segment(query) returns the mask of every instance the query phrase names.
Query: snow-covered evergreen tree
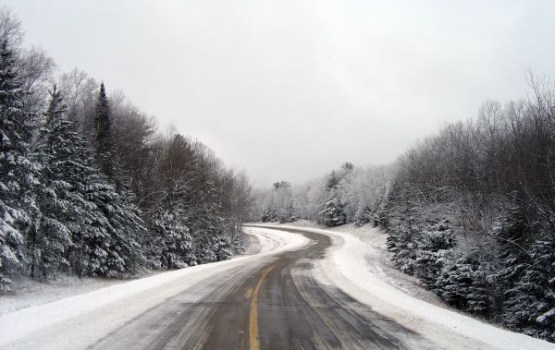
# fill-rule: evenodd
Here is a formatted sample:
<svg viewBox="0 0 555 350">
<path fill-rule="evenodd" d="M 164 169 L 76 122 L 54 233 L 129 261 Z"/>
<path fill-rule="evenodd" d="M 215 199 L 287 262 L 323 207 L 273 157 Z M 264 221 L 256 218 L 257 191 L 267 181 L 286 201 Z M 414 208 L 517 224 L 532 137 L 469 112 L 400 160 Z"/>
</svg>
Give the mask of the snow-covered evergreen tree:
<svg viewBox="0 0 555 350">
<path fill-rule="evenodd" d="M 504 293 L 504 311 L 502 315 L 503 322 L 510 327 L 522 331 L 526 334 L 555 342 L 555 332 L 553 328 L 555 321 L 555 243 L 551 237 L 535 242 L 532 247 L 530 263 L 522 263 L 513 267 L 520 272 L 519 279 Z"/>
<path fill-rule="evenodd" d="M 397 204 L 389 209 L 387 221 L 391 222 L 390 234 L 387 238 L 387 249 L 393 253 L 392 259 L 395 266 L 407 274 L 413 275 L 415 271 L 414 267 L 416 260 L 418 248 L 418 242 L 420 238 L 420 229 L 416 222 L 419 205 L 419 201 L 411 190 L 396 183 L 395 190 L 396 196 L 395 200 Z"/>
<path fill-rule="evenodd" d="M 89 252 L 101 257 L 106 254 L 104 263 L 99 266 L 97 270 L 93 270 L 93 274 L 109 277 L 121 277 L 138 272 L 145 264 L 146 260 L 143 249 L 138 243 L 145 234 L 146 229 L 137 209 L 134 205 L 126 202 L 104 176 L 97 171 L 89 173 L 87 179 L 86 199 L 95 205 L 104 216 L 98 228 L 107 233 L 109 240 L 103 241 L 91 236 L 93 245 L 104 247 L 104 251 L 97 255 L 95 249 L 88 248 Z"/>
<path fill-rule="evenodd" d="M 198 259 L 200 263 L 206 263 L 229 259 L 231 256 L 231 242 L 226 234 L 223 220 L 218 214 L 218 204 L 211 198 L 214 194 L 212 186 L 208 181 L 207 187 L 201 189 L 197 187 L 197 195 L 200 200 L 188 203 L 187 226 L 191 229 L 195 251 L 195 255 Z"/>
<path fill-rule="evenodd" d="M 226 170 L 213 153 L 199 142 L 193 142 L 179 135 L 169 142 L 157 134 L 150 118 L 131 105 L 115 98 L 108 99 L 104 83 L 97 94 L 96 82 L 84 73 L 76 70 L 62 78 L 61 84 L 68 97 L 70 117 L 66 117 L 61 94 L 54 90 L 48 102 L 47 92 L 54 63 L 41 49 L 24 50 L 19 47 L 22 36 L 18 21 L 13 19 L 8 12 L 2 11 L 0 27 L 10 30 L 0 32 L 0 292 L 7 290 L 14 276 L 30 274 L 34 278 L 45 279 L 59 272 L 81 276 L 125 277 L 145 267 L 145 249 L 149 250 L 149 259 L 161 261 L 158 265 L 172 268 L 230 258 L 232 245 L 240 241 L 236 234 L 249 211 L 250 186 L 246 177 L 237 180 L 232 171 Z M 169 205 L 162 205 L 163 198 L 176 189 L 180 192 Z M 143 218 L 147 218 L 152 232 L 147 236 Z M 279 216 L 290 217 L 292 204 Z M 164 157 L 165 148 L 172 150 L 170 156 Z M 149 213 L 142 213 L 137 206 Z"/>
<path fill-rule="evenodd" d="M 440 297 L 448 303 L 460 309 L 466 310 L 468 307 L 468 295 L 470 294 L 473 283 L 473 277 L 478 263 L 476 259 L 473 255 L 467 255 L 454 260 L 448 259 L 442 269 L 440 274 L 437 279 L 435 286 L 436 292 Z"/>
<path fill-rule="evenodd" d="M 40 215 L 34 219 L 33 226 L 28 239 L 31 258 L 31 277 L 47 278 L 61 267 L 65 267 L 67 272 L 69 265 L 67 255 L 69 248 L 73 244 L 71 230 L 65 225 L 69 218 L 79 213 L 75 207 L 75 195 L 73 191 L 73 185 L 67 181 L 69 172 L 73 169 L 67 167 L 67 162 L 75 162 L 74 156 L 66 148 L 74 147 L 68 139 L 67 130 L 63 114 L 65 109 L 60 92 L 54 87 L 51 93 L 51 100 L 45 116 L 45 122 L 39 133 L 38 145 L 35 150 L 33 156 L 41 164 L 39 182 L 36 187 L 37 205 L 40 210 Z"/>
<path fill-rule="evenodd" d="M 530 312 L 531 327 L 525 330 L 533 335 L 550 341 L 555 343 L 555 332 L 553 328 L 555 324 L 555 239 L 552 235 L 546 235 L 545 239 L 539 240 L 535 242 L 532 253 L 535 259 L 534 267 L 529 270 L 523 277 L 521 281 L 521 288 L 529 291 L 530 301 L 525 304 Z"/>
<path fill-rule="evenodd" d="M 430 230 L 424 230 L 419 233 L 418 240 L 416 244 L 417 248 L 413 266 L 414 273 L 424 284 L 427 289 L 434 289 L 435 282 L 440 274 L 442 268 L 447 260 L 450 256 L 451 249 L 455 246 L 455 241 L 452 232 L 443 222 L 432 226 Z"/>
<path fill-rule="evenodd" d="M 97 98 L 96 113 L 94 124 L 95 130 L 94 140 L 95 144 L 96 158 L 102 172 L 110 178 L 114 176 L 112 148 L 112 123 L 108 100 L 105 89 L 104 83 L 101 83 L 99 93 Z"/>
<path fill-rule="evenodd" d="M 342 225 L 347 223 L 347 216 L 344 209 L 345 205 L 341 198 L 341 193 L 338 188 L 340 185 L 342 178 L 335 173 L 333 170 L 328 177 L 326 184 L 326 190 L 328 194 L 328 197 L 325 202 L 321 204 L 322 209 L 319 212 L 319 221 L 320 223 L 330 227 Z M 348 171 L 352 170 L 352 165 L 349 165 Z"/>
<path fill-rule="evenodd" d="M 193 251 L 192 240 L 188 229 L 182 221 L 184 212 L 170 207 L 158 209 L 152 225 L 150 235 L 153 241 L 150 245 L 150 253 L 154 258 L 154 267 L 172 269 L 196 265 L 197 261 Z"/>
<path fill-rule="evenodd" d="M 70 270 L 80 276 L 86 276 L 107 275 L 107 258 L 111 242 L 110 223 L 97 204 L 88 199 L 96 197 L 90 194 L 95 187 L 100 176 L 98 170 L 93 167 L 94 163 L 87 143 L 77 132 L 74 123 L 68 120 L 63 113 L 61 94 L 55 93 L 52 98 L 45 123 L 39 134 L 39 147 L 37 151 L 43 165 L 43 181 L 47 186 L 45 206 L 49 214 L 68 228 L 71 234 L 71 245 L 67 245 L 63 255 L 70 265 Z"/>
<path fill-rule="evenodd" d="M 319 212 L 320 222 L 325 225 L 329 227 L 337 226 L 345 224 L 347 221 L 347 217 L 344 211 L 344 205 L 337 196 L 333 193 L 334 191 L 332 189 L 331 196 L 327 202 L 323 204 L 323 209 Z"/>
<path fill-rule="evenodd" d="M 261 221 L 264 222 L 273 222 L 278 221 L 277 217 L 276 208 L 274 208 L 272 204 L 268 204 L 266 208 L 263 211 L 261 217 Z"/>
<path fill-rule="evenodd" d="M 23 97 L 22 84 L 15 69 L 15 53 L 6 39 L 0 42 L 0 291 L 7 289 L 11 281 L 10 277 L 19 270 L 20 271 L 27 265 L 25 241 L 27 237 L 27 233 L 32 223 L 30 212 L 36 213 L 37 209 L 35 204 L 34 187 L 37 183 L 38 165 L 28 156 L 29 150 L 29 141 L 32 135 L 27 116 L 23 108 Z"/>
</svg>

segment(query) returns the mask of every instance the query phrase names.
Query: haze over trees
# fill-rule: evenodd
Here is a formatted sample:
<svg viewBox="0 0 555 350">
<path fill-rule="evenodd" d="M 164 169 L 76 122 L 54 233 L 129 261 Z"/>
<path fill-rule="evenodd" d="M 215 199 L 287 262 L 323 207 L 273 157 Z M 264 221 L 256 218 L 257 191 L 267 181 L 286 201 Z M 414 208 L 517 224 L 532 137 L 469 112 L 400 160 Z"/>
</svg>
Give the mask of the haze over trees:
<svg viewBox="0 0 555 350">
<path fill-rule="evenodd" d="M 61 274 L 81 276 L 128 277 L 149 269 L 170 269 L 227 259 L 242 246 L 238 232 L 249 211 L 251 187 L 247 175 L 226 168 L 213 152 L 200 142 L 174 132 L 163 134 L 157 131 L 154 120 L 141 112 L 120 93 L 109 95 L 105 86 L 77 69 L 58 77 L 54 75 L 54 61 L 41 50 L 23 48 L 23 33 L 19 22 L 6 8 L 0 11 L 0 293 L 13 289 L 13 280 L 26 276 L 39 280 L 46 280 Z"/>
</svg>

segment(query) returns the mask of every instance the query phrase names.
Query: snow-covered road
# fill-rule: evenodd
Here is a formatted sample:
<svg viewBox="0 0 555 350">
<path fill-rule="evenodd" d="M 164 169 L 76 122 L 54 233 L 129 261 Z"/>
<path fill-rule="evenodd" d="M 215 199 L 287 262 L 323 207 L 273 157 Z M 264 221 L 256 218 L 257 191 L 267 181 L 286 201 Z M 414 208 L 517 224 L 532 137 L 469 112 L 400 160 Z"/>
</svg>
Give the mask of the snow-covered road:
<svg viewBox="0 0 555 350">
<path fill-rule="evenodd" d="M 260 244 L 260 254 L 165 273 L 108 287 L 41 305 L 32 306 L 0 315 L 0 349 L 150 349 L 159 348 L 250 349 L 329 348 L 364 349 L 379 348 L 444 349 L 555 349 L 555 345 L 500 329 L 412 297 L 390 284 L 379 265 L 380 247 L 371 243 L 371 238 L 382 234 L 374 230 L 352 233 L 279 225 L 269 225 L 265 228 L 249 227 L 247 232 L 257 237 Z"/>
<path fill-rule="evenodd" d="M 550 343 L 499 328 L 440 306 L 423 301 L 410 295 L 392 283 L 390 276 L 383 272 L 383 252 L 385 248 L 385 234 L 378 229 L 367 227 L 360 230 L 351 225 L 348 229 L 330 230 L 303 227 L 302 229 L 332 237 L 333 244 L 325 258 L 315 263 L 315 275 L 320 283 L 334 285 L 359 302 L 370 307 L 375 311 L 420 334 L 440 348 L 449 349 L 512 349 L 516 350 L 555 349 L 555 344 Z M 282 228 L 300 228 L 295 226 L 278 225 Z"/>
<path fill-rule="evenodd" d="M 235 258 L 231 260 L 209 264 L 163 273 L 148 277 L 123 283 L 41 305 L 32 306 L 4 314 L 0 316 L 0 349 L 84 349 L 107 337 L 112 332 L 136 317 L 165 302 L 175 295 L 185 293 L 185 299 L 181 301 L 191 303 L 200 302 L 216 288 L 239 282 L 241 271 L 253 269 L 270 261 L 272 257 L 286 251 L 295 250 L 307 245 L 309 240 L 299 235 L 268 230 L 256 230 L 255 234 L 261 245 L 259 254 Z"/>
</svg>

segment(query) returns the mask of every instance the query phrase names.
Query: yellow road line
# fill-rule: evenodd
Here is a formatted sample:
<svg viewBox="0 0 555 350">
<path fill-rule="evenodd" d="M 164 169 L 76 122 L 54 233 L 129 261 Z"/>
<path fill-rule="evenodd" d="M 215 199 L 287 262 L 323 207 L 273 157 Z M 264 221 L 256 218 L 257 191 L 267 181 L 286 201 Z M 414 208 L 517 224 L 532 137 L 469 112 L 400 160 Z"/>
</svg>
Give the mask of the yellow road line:
<svg viewBox="0 0 555 350">
<path fill-rule="evenodd" d="M 260 346 L 258 330 L 257 309 L 258 296 L 259 290 L 263 282 L 267 275 L 274 267 L 274 265 L 272 265 L 264 270 L 261 275 L 259 280 L 253 292 L 250 306 L 249 325 L 249 350 L 260 350 Z"/>
</svg>

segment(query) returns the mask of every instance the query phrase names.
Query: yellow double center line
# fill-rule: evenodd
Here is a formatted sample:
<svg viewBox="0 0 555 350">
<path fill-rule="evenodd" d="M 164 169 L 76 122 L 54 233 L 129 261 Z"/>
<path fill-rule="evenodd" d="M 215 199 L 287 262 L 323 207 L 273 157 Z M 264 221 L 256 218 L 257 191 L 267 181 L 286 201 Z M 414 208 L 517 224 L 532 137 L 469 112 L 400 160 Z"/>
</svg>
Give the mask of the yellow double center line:
<svg viewBox="0 0 555 350">
<path fill-rule="evenodd" d="M 252 297 L 250 305 L 249 324 L 249 350 L 260 350 L 260 343 L 259 338 L 257 305 L 258 301 L 258 296 L 260 288 L 269 272 L 273 269 L 275 264 L 273 264 L 267 268 L 263 271 L 257 284 L 254 290 L 251 295 Z"/>
</svg>

